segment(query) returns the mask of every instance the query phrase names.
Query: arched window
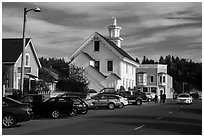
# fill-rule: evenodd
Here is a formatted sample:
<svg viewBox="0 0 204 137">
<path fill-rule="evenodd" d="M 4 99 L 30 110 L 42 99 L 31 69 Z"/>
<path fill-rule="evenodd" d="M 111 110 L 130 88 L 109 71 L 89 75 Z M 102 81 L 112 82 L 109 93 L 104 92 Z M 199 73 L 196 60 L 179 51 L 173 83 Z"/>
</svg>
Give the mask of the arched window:
<svg viewBox="0 0 204 137">
<path fill-rule="evenodd" d="M 31 54 L 27 53 L 25 55 L 25 66 L 30 66 L 30 55 Z"/>
</svg>

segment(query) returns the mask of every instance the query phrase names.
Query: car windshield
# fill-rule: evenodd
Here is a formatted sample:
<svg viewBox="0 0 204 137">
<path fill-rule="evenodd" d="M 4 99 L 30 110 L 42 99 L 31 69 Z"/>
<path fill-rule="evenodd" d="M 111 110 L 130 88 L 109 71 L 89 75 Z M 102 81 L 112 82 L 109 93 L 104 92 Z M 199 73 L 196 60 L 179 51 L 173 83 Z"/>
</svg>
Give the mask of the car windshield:
<svg viewBox="0 0 204 137">
<path fill-rule="evenodd" d="M 179 95 L 179 97 L 191 97 L 188 95 Z"/>
</svg>

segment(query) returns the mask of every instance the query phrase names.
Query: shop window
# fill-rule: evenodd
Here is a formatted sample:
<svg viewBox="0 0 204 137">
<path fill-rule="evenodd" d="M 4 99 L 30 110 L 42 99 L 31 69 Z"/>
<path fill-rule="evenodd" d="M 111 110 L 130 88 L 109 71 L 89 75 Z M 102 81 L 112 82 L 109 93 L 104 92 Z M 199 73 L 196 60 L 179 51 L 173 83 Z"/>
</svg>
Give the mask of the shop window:
<svg viewBox="0 0 204 137">
<path fill-rule="evenodd" d="M 154 81 L 154 76 L 150 76 L 150 83 L 153 83 Z"/>
<path fill-rule="evenodd" d="M 143 87 L 143 92 L 148 92 L 148 91 L 147 87 Z"/>
<path fill-rule="evenodd" d="M 162 83 L 162 76 L 160 76 L 160 83 Z"/>
<path fill-rule="evenodd" d="M 163 83 L 167 82 L 165 80 L 165 76 L 163 76 Z"/>
</svg>

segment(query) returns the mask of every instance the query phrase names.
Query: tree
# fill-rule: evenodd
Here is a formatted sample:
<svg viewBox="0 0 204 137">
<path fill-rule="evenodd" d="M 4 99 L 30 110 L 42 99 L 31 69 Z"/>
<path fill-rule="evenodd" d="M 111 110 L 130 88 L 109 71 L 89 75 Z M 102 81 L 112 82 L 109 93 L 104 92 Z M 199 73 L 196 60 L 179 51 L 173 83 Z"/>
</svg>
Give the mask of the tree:
<svg viewBox="0 0 204 137">
<path fill-rule="evenodd" d="M 165 64 L 165 59 L 161 56 L 159 60 L 159 64 Z"/>
<path fill-rule="evenodd" d="M 84 69 L 76 66 L 72 64 L 67 63 L 64 59 L 60 59 L 52 58 L 47 59 L 42 57 L 43 58 L 40 58 L 41 65 L 44 67 L 50 67 L 56 70 L 62 74 L 64 76 L 58 82 L 56 86 L 58 87 L 56 88 L 67 91 L 74 90 L 72 91 L 82 92 L 86 90 L 89 83 L 87 78 L 85 77 L 84 73 Z M 52 81 L 54 79 L 50 77 L 50 76 L 45 73 L 41 76 L 44 76 L 44 79 L 48 81 Z"/>
<path fill-rule="evenodd" d="M 135 61 L 138 63 L 140 63 L 139 59 L 137 57 Z"/>
</svg>

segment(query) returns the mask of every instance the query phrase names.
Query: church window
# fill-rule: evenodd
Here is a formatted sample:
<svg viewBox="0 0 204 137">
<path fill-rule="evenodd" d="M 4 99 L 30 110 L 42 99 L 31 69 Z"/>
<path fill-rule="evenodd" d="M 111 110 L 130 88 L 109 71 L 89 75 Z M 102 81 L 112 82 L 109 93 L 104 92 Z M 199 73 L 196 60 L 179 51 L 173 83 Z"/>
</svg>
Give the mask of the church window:
<svg viewBox="0 0 204 137">
<path fill-rule="evenodd" d="M 95 67 L 99 72 L 100 68 L 100 62 L 99 61 L 95 61 Z"/>
<path fill-rule="evenodd" d="M 94 41 L 94 51 L 99 51 L 99 41 Z"/>
<path fill-rule="evenodd" d="M 107 70 L 109 71 L 113 71 L 113 61 L 107 61 Z"/>
</svg>

